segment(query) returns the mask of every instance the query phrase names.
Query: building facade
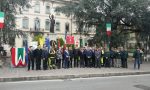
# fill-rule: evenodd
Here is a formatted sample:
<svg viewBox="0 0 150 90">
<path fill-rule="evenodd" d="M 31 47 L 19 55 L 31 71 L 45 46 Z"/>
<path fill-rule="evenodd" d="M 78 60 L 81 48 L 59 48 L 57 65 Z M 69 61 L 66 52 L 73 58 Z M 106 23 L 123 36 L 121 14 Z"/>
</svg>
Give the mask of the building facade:
<svg viewBox="0 0 150 90">
<path fill-rule="evenodd" d="M 26 33 L 26 34 L 27 35 L 22 38 L 16 38 L 16 47 L 22 47 L 23 45 L 23 41 L 26 40 L 27 40 L 29 44 L 33 41 L 34 34 L 37 32 L 41 32 L 45 38 L 46 37 L 48 33 L 50 40 L 55 40 L 58 38 L 63 38 L 64 42 L 65 41 L 66 29 L 67 31 L 67 35 L 73 35 L 75 39 L 75 42 L 79 42 L 80 39 L 82 39 L 82 44 L 84 47 L 87 42 L 88 38 L 88 37 L 85 36 L 77 33 L 77 28 L 75 24 L 73 19 L 71 17 L 67 17 L 63 14 L 58 12 L 54 12 L 55 8 L 55 7 L 64 5 L 66 3 L 70 3 L 70 1 L 66 0 L 31 0 L 30 1 L 31 8 L 25 8 L 27 7 L 22 8 L 18 8 L 18 11 L 16 17 L 16 28 L 20 30 L 21 30 Z M 54 17 L 55 22 L 54 27 L 54 31 L 50 31 L 51 25 L 51 19 L 50 21 L 52 14 Z M 79 45 L 81 44 L 79 43 L 78 43 Z"/>
</svg>

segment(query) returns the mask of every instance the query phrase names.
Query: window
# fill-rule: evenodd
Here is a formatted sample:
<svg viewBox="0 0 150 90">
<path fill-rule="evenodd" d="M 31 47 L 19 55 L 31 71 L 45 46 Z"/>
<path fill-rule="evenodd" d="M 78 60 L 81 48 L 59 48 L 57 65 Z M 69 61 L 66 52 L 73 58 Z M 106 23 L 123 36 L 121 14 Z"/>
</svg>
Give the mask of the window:
<svg viewBox="0 0 150 90">
<path fill-rule="evenodd" d="M 22 21 L 22 28 L 24 29 L 28 29 L 29 27 L 29 19 L 26 17 L 24 17 Z"/>
<path fill-rule="evenodd" d="M 40 19 L 38 18 L 37 17 L 34 21 L 34 30 L 36 31 L 40 31 Z"/>
<path fill-rule="evenodd" d="M 46 8 L 45 14 L 46 12 L 46 14 L 50 14 L 50 6 L 47 5 Z"/>
<path fill-rule="evenodd" d="M 25 46 L 26 46 L 28 42 L 28 38 L 26 33 L 25 35 L 23 35 L 22 45 Z"/>
<path fill-rule="evenodd" d="M 50 23 L 49 19 L 46 19 L 45 24 L 45 30 L 50 30 Z"/>
<path fill-rule="evenodd" d="M 35 13 L 40 13 L 40 4 L 41 3 L 37 2 L 35 4 Z"/>
<path fill-rule="evenodd" d="M 60 31 L 60 22 L 56 22 L 56 31 Z"/>
<path fill-rule="evenodd" d="M 67 21 L 65 24 L 65 29 L 68 33 L 69 31 L 69 23 Z"/>
</svg>

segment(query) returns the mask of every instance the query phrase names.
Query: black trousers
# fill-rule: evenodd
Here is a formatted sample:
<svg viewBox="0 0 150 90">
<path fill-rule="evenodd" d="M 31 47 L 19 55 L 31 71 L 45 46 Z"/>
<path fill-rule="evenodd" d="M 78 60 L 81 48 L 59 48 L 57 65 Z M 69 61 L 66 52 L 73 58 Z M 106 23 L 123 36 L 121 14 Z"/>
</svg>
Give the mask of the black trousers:
<svg viewBox="0 0 150 90">
<path fill-rule="evenodd" d="M 104 66 L 106 67 L 110 67 L 110 58 L 108 58 L 104 57 Z"/>
<path fill-rule="evenodd" d="M 128 58 L 125 58 L 121 59 L 122 63 L 122 67 L 124 68 L 128 68 L 127 59 Z"/>
<path fill-rule="evenodd" d="M 85 62 L 84 57 L 81 56 L 80 59 L 80 68 L 83 67 L 84 69 L 85 65 Z"/>
<path fill-rule="evenodd" d="M 75 56 L 74 59 L 74 67 L 78 67 L 79 62 L 78 57 L 79 56 Z"/>
<path fill-rule="evenodd" d="M 41 58 L 37 57 L 36 60 L 36 70 L 41 70 Z"/>
<path fill-rule="evenodd" d="M 43 69 L 46 70 L 47 70 L 48 66 L 47 64 L 48 60 L 48 58 L 44 58 L 43 63 Z"/>
<path fill-rule="evenodd" d="M 56 65 L 59 70 L 61 67 L 61 59 L 56 59 Z"/>
<path fill-rule="evenodd" d="M 69 63 L 68 63 L 70 68 L 72 68 L 73 58 L 74 57 L 70 57 Z"/>
<path fill-rule="evenodd" d="M 95 58 L 95 67 L 97 68 L 101 68 L 101 62 L 100 58 Z"/>
<path fill-rule="evenodd" d="M 34 58 L 32 58 L 28 60 L 28 69 L 29 71 L 31 66 L 33 71 L 34 69 Z"/>
<path fill-rule="evenodd" d="M 96 57 L 92 56 L 92 60 L 91 64 L 92 62 L 92 67 L 95 67 L 95 58 Z"/>
<path fill-rule="evenodd" d="M 86 58 L 87 62 L 87 67 L 92 67 L 92 62 L 91 57 L 88 57 Z"/>
</svg>

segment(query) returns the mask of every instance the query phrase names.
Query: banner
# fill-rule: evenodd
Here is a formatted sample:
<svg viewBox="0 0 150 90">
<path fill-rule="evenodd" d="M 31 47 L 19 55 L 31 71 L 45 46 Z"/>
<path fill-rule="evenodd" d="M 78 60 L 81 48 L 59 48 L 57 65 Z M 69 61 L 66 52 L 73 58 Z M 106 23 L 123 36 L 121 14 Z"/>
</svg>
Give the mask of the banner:
<svg viewBox="0 0 150 90">
<path fill-rule="evenodd" d="M 25 57 L 26 53 L 25 52 L 25 48 L 13 48 L 11 49 L 12 55 L 11 54 L 12 62 L 12 63 L 14 67 L 22 66 L 26 66 L 27 63 L 26 62 Z"/>
<path fill-rule="evenodd" d="M 68 36 L 70 35 L 66 36 L 66 44 L 74 44 L 74 36 Z"/>
<path fill-rule="evenodd" d="M 4 26 L 4 12 L 0 12 L 0 28 L 3 28 Z"/>
</svg>

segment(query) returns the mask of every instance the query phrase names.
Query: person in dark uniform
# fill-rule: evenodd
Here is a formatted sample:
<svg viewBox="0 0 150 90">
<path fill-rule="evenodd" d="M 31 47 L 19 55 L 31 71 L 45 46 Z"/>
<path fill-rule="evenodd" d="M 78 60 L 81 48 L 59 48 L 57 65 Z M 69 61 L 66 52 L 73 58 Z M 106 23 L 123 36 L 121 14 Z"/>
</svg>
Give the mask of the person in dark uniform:
<svg viewBox="0 0 150 90">
<path fill-rule="evenodd" d="M 138 48 L 134 51 L 133 56 L 134 60 L 135 58 L 134 63 L 134 69 L 136 69 L 136 63 L 138 65 L 138 69 L 140 69 L 140 49 Z"/>
<path fill-rule="evenodd" d="M 42 54 L 43 62 L 43 70 L 47 70 L 48 66 L 48 64 L 47 66 L 49 52 L 48 51 L 48 47 L 44 47 Z"/>
<path fill-rule="evenodd" d="M 86 57 L 87 63 L 87 67 L 91 67 L 92 57 L 92 51 L 90 47 L 86 50 Z"/>
<path fill-rule="evenodd" d="M 105 52 L 104 53 L 104 66 L 106 67 L 110 67 L 110 53 L 111 52 L 107 51 Z"/>
<path fill-rule="evenodd" d="M 97 48 L 95 52 L 95 68 L 101 68 L 101 62 L 100 57 L 101 59 L 101 53 L 100 49 Z"/>
<path fill-rule="evenodd" d="M 41 70 L 41 61 L 42 55 L 42 51 L 39 45 L 37 49 L 36 48 L 34 52 L 36 53 L 34 55 L 36 59 L 36 70 Z"/>
<path fill-rule="evenodd" d="M 115 55 L 114 57 L 115 53 L 115 50 L 114 52 L 111 48 L 110 53 L 110 66 L 113 67 L 114 67 L 114 59 Z"/>
<path fill-rule="evenodd" d="M 128 51 L 126 50 L 124 50 L 124 67 L 127 68 L 128 68 L 128 59 L 127 61 L 128 57 Z"/>
<path fill-rule="evenodd" d="M 85 62 L 84 57 L 84 52 L 83 48 L 81 48 L 79 53 L 80 59 L 80 68 L 83 67 L 84 68 L 85 67 L 85 63 L 83 62 Z"/>
<path fill-rule="evenodd" d="M 68 68 L 68 64 L 70 56 L 69 53 L 68 48 L 66 48 L 64 52 L 64 68 L 67 69 Z"/>
<path fill-rule="evenodd" d="M 28 52 L 28 70 L 30 70 L 30 65 L 32 68 L 33 71 L 34 69 L 34 61 L 33 48 L 34 47 L 30 46 Z"/>
<path fill-rule="evenodd" d="M 74 59 L 74 67 L 78 67 L 79 65 L 79 58 L 78 60 L 79 56 L 79 51 L 76 47 L 73 51 Z"/>
<path fill-rule="evenodd" d="M 51 69 L 56 69 L 56 53 L 54 49 L 55 48 L 51 48 L 49 56 L 51 61 Z"/>
<path fill-rule="evenodd" d="M 95 67 L 95 48 L 92 48 L 92 56 L 91 67 Z"/>
<path fill-rule="evenodd" d="M 73 51 L 71 46 L 69 49 L 70 58 L 69 63 L 69 67 L 72 68 L 73 58 L 74 56 Z"/>
<path fill-rule="evenodd" d="M 87 63 L 86 54 L 86 48 L 84 46 L 83 50 L 84 60 L 83 58 L 84 62 L 84 67 L 87 67 Z"/>
<path fill-rule="evenodd" d="M 127 68 L 128 67 L 127 64 L 128 53 L 129 52 L 125 51 L 126 50 L 122 48 L 121 53 L 120 55 L 122 64 L 122 68 Z"/>
<path fill-rule="evenodd" d="M 62 51 L 60 47 L 56 52 L 56 65 L 59 70 L 61 67 L 61 63 L 63 56 L 62 55 Z"/>
</svg>

